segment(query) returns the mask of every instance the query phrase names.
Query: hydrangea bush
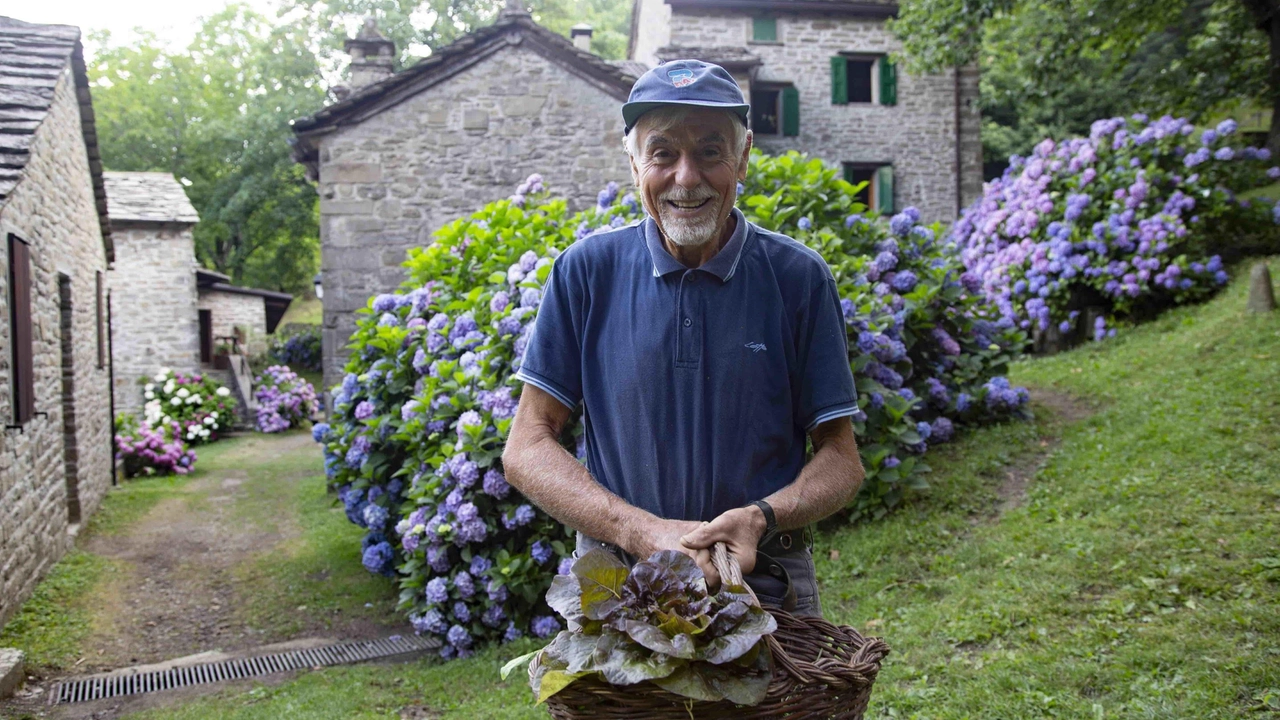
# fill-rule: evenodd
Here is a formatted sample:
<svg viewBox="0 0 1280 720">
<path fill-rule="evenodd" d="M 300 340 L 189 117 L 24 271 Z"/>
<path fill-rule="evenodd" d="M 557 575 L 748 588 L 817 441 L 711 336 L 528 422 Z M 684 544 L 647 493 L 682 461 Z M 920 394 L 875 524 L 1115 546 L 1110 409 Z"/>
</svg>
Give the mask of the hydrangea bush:
<svg viewBox="0 0 1280 720">
<path fill-rule="evenodd" d="M 196 461 L 196 453 L 188 448 L 180 439 L 172 439 L 183 431 L 178 423 L 170 423 L 168 434 L 163 430 L 155 429 L 144 423 L 140 425 L 132 415 L 122 414 L 116 417 L 114 439 L 116 459 L 122 461 L 125 477 L 178 474 L 185 475 L 193 469 Z"/>
<path fill-rule="evenodd" d="M 255 378 L 254 398 L 257 404 L 256 417 L 256 430 L 265 433 L 275 433 L 299 426 L 305 421 L 309 421 L 317 409 L 317 397 L 313 386 L 285 365 L 271 365 Z"/>
<path fill-rule="evenodd" d="M 1070 338 L 1113 335 L 1115 319 L 1146 315 L 1163 307 L 1202 299 L 1228 281 L 1218 251 L 1248 234 L 1273 233 L 1280 220 L 1280 205 L 1239 198 L 1239 193 L 1274 182 L 1280 175 L 1267 149 L 1242 146 L 1231 119 L 1199 133 L 1188 121 L 1167 116 L 1153 121 L 1142 115 L 1096 121 L 1088 138 L 1042 141 L 1028 158 L 1014 157 L 1004 176 L 987 184 L 982 199 L 966 210 L 951 232 L 969 271 L 981 277 L 983 291 L 1004 317 L 1029 330 L 1055 330 Z"/>
<path fill-rule="evenodd" d="M 505 481 L 499 459 L 517 404 L 521 384 L 515 379 L 552 263 L 561 250 L 591 233 L 622 226 L 643 217 L 636 199 L 612 184 L 600 192 L 597 206 L 571 216 L 563 201 L 550 199 L 534 175 L 511 197 L 440 229 L 432 246 L 410 253 L 405 291 L 372 297 L 352 341 L 353 352 L 342 384 L 334 388 L 332 425 L 316 425 L 313 436 L 324 445 L 327 471 L 351 521 L 366 528 L 362 561 L 371 572 L 400 576 L 402 605 L 418 631 L 442 637 L 444 657 L 466 656 L 482 640 L 554 635 L 561 626 L 542 598 L 558 566 L 563 570 L 571 545 L 565 528 L 530 505 Z M 851 513 L 880 514 L 900 500 L 905 487 L 922 487 L 928 445 L 950 440 L 957 424 L 1016 413 L 1026 401 L 1026 391 L 1011 387 L 999 374 L 1026 337 L 1007 320 L 1000 320 L 980 301 L 978 277 L 964 273 L 956 254 L 910 209 L 888 221 L 864 216 L 851 187 L 820 162 L 794 154 L 773 158 L 756 154 L 740 204 L 751 220 L 797 237 L 827 257 L 840 288 L 862 411 L 855 419 L 869 478 Z M 582 458 L 582 428 L 576 416 L 562 439 L 568 449 Z"/>
<path fill-rule="evenodd" d="M 268 355 L 276 364 L 292 366 L 312 372 L 320 372 L 322 368 L 322 353 L 321 332 L 318 326 L 293 324 L 274 336 L 268 349 Z"/>
<path fill-rule="evenodd" d="M 169 368 L 163 368 L 144 385 L 144 424 L 153 428 L 179 426 L 175 437 L 193 445 L 218 440 L 219 432 L 233 425 L 236 404 L 230 390 L 208 375 L 177 373 Z"/>
</svg>

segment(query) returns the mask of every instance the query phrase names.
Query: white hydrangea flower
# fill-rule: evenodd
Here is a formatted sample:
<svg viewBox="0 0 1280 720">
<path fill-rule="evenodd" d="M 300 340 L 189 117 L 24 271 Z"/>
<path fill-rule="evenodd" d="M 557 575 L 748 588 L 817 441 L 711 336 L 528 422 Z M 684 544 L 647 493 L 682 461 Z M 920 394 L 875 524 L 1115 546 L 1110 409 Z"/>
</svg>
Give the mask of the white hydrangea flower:
<svg viewBox="0 0 1280 720">
<path fill-rule="evenodd" d="M 191 395 L 190 391 L 185 388 L 177 389 L 176 395 L 181 398 L 186 398 Z"/>
<path fill-rule="evenodd" d="M 156 386 L 152 383 L 147 383 L 144 387 L 144 391 L 148 392 L 152 392 Z"/>
<path fill-rule="evenodd" d="M 210 413 L 210 417 L 217 419 L 219 416 L 218 411 L 214 411 Z"/>
<path fill-rule="evenodd" d="M 162 390 L 166 394 L 172 394 L 176 388 L 176 384 L 171 380 L 164 385 Z"/>
<path fill-rule="evenodd" d="M 206 416 L 203 420 L 204 425 L 212 425 L 216 420 L 211 416 Z"/>
<path fill-rule="evenodd" d="M 229 388 L 223 387 L 219 387 L 216 391 L 216 395 L 223 397 L 230 396 L 231 392 Z"/>
<path fill-rule="evenodd" d="M 182 399 L 178 397 L 175 397 L 170 400 L 170 405 L 177 406 L 182 404 Z"/>
<path fill-rule="evenodd" d="M 144 394 L 144 398 L 147 400 L 151 400 L 155 399 L 155 393 L 151 391 L 146 391 Z"/>
</svg>

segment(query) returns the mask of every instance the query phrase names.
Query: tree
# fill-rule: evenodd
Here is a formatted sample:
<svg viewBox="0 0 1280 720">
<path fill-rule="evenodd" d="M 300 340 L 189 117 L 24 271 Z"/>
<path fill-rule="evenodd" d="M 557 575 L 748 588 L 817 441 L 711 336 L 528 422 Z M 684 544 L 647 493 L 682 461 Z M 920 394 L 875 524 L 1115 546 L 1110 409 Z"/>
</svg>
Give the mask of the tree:
<svg viewBox="0 0 1280 720">
<path fill-rule="evenodd" d="M 345 61 L 344 41 L 355 33 L 364 17 L 376 17 L 379 30 L 395 43 L 398 53 L 396 69 L 410 65 L 433 50 L 441 48 L 475 29 L 492 23 L 505 5 L 504 0 L 286 0 L 280 12 L 283 18 L 300 18 L 300 23 L 314 29 L 312 34 L 320 40 L 320 53 L 331 69 L 338 69 Z M 534 19 L 549 29 L 566 36 L 571 25 L 584 22 L 593 25 L 592 51 L 608 59 L 621 59 L 625 56 L 630 22 L 630 2 L 626 0 L 530 0 L 527 4 Z"/>
<path fill-rule="evenodd" d="M 1280 0 L 942 0 L 905 0 L 893 28 L 904 41 L 904 57 L 914 71 L 931 71 L 980 61 L 985 72 L 993 67 L 1020 75 L 1037 88 L 1080 90 L 1091 86 L 1108 95 L 1093 104 L 1136 111 L 1180 113 L 1196 119 L 1235 104 L 1254 101 L 1275 109 L 1268 141 L 1274 152 L 1280 151 Z"/>
<path fill-rule="evenodd" d="M 95 55 L 89 67 L 104 165 L 110 170 L 167 171 L 180 178 L 201 218 L 194 232 L 198 259 L 206 266 L 228 274 L 239 284 L 296 292 L 308 287 L 318 265 L 318 216 L 316 192 L 290 154 L 288 121 L 321 108 L 325 97 L 319 66 L 306 34 L 292 26 L 272 27 L 266 18 L 241 5 L 231 5 L 205 20 L 194 41 L 182 51 L 169 51 L 154 34 L 140 33 L 139 43 L 112 47 L 109 33 L 97 33 L 92 39 L 104 48 Z"/>
</svg>

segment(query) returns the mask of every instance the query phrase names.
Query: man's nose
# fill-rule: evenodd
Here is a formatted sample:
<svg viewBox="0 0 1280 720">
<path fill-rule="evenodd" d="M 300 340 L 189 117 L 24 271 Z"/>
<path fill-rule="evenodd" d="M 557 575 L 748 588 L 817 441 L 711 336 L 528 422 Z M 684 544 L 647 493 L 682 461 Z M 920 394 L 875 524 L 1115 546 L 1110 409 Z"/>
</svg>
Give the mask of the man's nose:
<svg viewBox="0 0 1280 720">
<path fill-rule="evenodd" d="M 695 188 L 701 184 L 701 174 L 696 161 L 691 153 L 682 153 L 678 159 L 675 169 L 675 181 L 677 185 L 687 188 Z"/>
</svg>

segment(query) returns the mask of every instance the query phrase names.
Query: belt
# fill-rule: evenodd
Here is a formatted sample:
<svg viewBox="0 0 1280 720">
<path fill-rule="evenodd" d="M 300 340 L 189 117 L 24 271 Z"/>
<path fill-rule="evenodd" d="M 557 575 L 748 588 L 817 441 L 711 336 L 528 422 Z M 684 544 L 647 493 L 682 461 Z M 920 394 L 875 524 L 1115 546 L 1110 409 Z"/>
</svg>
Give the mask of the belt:
<svg viewBox="0 0 1280 720">
<path fill-rule="evenodd" d="M 796 608 L 798 600 L 796 592 L 788 571 L 772 556 L 789 554 L 804 548 L 811 548 L 813 538 L 811 529 L 807 527 L 800 531 L 789 531 L 777 532 L 762 538 L 757 549 L 756 565 L 753 573 L 767 574 L 783 583 L 786 587 L 782 601 L 782 609 L 789 612 Z"/>
</svg>

